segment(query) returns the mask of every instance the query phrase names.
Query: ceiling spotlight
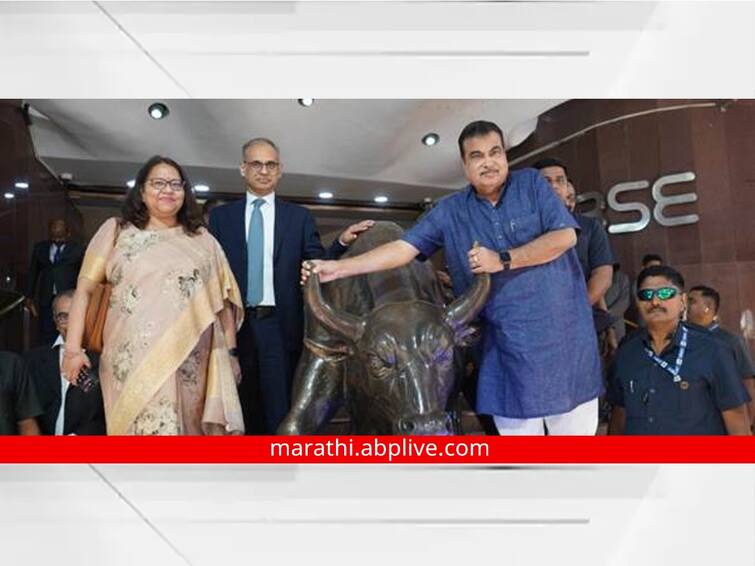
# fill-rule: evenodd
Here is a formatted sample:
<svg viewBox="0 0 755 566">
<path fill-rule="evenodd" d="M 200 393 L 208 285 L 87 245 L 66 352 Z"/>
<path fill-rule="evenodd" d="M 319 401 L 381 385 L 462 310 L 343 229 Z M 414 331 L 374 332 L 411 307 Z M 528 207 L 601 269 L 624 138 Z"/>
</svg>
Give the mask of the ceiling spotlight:
<svg viewBox="0 0 755 566">
<path fill-rule="evenodd" d="M 440 139 L 438 134 L 434 133 L 427 133 L 422 139 L 423 144 L 429 147 L 436 145 Z"/>
<path fill-rule="evenodd" d="M 335 195 L 331 192 L 327 191 L 323 191 L 318 194 L 319 199 L 332 199 Z"/>
<path fill-rule="evenodd" d="M 376 203 L 383 204 L 388 202 L 388 197 L 386 196 L 381 195 L 375 197 L 374 200 Z"/>
<path fill-rule="evenodd" d="M 14 199 L 15 197 L 14 193 L 10 192 L 5 192 L 4 194 L 4 198 L 8 200 Z"/>
<path fill-rule="evenodd" d="M 204 193 L 210 191 L 210 187 L 208 185 L 200 184 L 199 185 L 195 185 L 194 188 L 195 192 L 200 192 Z"/>
<path fill-rule="evenodd" d="M 156 120 L 164 119 L 169 113 L 169 109 L 164 103 L 156 102 L 149 106 L 148 111 L 150 117 Z"/>
<path fill-rule="evenodd" d="M 27 189 L 29 188 L 29 184 L 28 182 L 24 182 L 20 181 L 15 183 L 15 188 L 20 189 Z"/>
<path fill-rule="evenodd" d="M 316 99 L 310 98 L 301 98 L 297 99 L 297 101 L 301 106 L 306 107 L 310 107 L 314 104 L 315 100 Z"/>
<path fill-rule="evenodd" d="M 130 180 L 126 182 L 126 186 L 130 189 L 134 188 L 135 184 L 135 180 L 133 179 Z"/>
</svg>

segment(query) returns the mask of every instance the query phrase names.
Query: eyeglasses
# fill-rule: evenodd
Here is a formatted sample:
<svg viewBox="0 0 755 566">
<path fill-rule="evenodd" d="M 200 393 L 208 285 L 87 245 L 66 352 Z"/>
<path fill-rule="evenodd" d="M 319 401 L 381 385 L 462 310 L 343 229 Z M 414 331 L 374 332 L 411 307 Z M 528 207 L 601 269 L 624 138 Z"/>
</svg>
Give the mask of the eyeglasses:
<svg viewBox="0 0 755 566">
<path fill-rule="evenodd" d="M 264 168 L 271 172 L 276 172 L 281 164 L 276 161 L 272 161 L 263 162 L 256 160 L 253 161 L 244 161 L 244 164 L 252 168 L 256 172 L 260 172 Z"/>
<path fill-rule="evenodd" d="M 160 192 L 165 191 L 169 186 L 172 191 L 177 192 L 181 192 L 184 190 L 186 183 L 182 180 L 170 180 L 158 178 L 150 179 L 148 182 L 155 191 Z"/>
<path fill-rule="evenodd" d="M 59 322 L 63 323 L 68 321 L 69 315 L 67 312 L 59 312 L 54 315 L 54 319 Z"/>
<path fill-rule="evenodd" d="M 641 289 L 637 291 L 637 297 L 640 301 L 647 302 L 652 301 L 655 296 L 657 296 L 659 300 L 664 301 L 670 300 L 678 295 L 679 290 L 673 287 L 662 287 L 657 289 Z"/>
</svg>

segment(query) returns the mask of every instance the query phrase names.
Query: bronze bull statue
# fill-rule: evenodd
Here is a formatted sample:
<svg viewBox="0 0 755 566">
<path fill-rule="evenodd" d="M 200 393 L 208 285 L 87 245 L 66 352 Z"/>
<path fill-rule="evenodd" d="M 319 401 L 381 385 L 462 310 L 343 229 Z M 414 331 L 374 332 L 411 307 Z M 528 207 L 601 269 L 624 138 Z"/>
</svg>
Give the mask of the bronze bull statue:
<svg viewBox="0 0 755 566">
<path fill-rule="evenodd" d="M 326 285 L 323 293 L 317 275 L 310 277 L 305 286 L 306 322 L 305 351 L 298 365 L 294 381 L 292 409 L 277 431 L 279 435 L 315 434 L 345 404 L 350 415 L 353 433 L 360 434 L 446 435 L 456 433 L 455 416 L 449 408 L 462 376 L 459 348 L 466 345 L 474 330 L 470 325 L 485 304 L 490 290 L 489 274 L 478 275 L 466 293 L 445 307 L 435 272 L 429 262 L 413 261 L 404 267 L 335 281 Z M 394 223 L 378 222 L 355 242 L 344 257 L 360 254 L 401 237 L 402 229 Z"/>
</svg>

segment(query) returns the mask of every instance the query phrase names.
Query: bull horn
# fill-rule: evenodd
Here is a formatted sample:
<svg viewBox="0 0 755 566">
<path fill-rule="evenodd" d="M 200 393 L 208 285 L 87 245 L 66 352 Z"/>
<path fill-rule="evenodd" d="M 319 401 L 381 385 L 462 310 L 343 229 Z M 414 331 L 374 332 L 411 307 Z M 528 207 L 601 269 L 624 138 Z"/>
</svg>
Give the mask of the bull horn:
<svg viewBox="0 0 755 566">
<path fill-rule="evenodd" d="M 455 331 L 468 324 L 473 320 L 481 310 L 487 300 L 490 291 L 491 283 L 491 276 L 487 273 L 477 274 L 471 287 L 461 296 L 449 305 L 445 311 L 445 320 Z"/>
<path fill-rule="evenodd" d="M 349 313 L 336 311 L 330 305 L 326 303 L 322 295 L 318 274 L 311 274 L 305 285 L 304 297 L 306 302 L 310 308 L 314 317 L 328 329 L 349 340 L 355 342 L 360 339 L 364 331 L 365 324 L 363 320 Z"/>
</svg>

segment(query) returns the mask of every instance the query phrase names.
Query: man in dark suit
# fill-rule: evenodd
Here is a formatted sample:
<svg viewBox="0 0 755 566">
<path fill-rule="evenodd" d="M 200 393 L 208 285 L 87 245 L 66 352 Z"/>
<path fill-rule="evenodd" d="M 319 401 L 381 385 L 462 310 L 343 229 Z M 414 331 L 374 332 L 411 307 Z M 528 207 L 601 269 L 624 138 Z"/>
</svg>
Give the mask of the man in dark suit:
<svg viewBox="0 0 755 566">
<path fill-rule="evenodd" d="M 365 221 L 348 227 L 326 252 L 321 243 L 314 219 L 306 208 L 280 199 L 274 194 L 283 172 L 278 149 L 272 141 L 256 137 L 243 145 L 240 172 L 247 185 L 246 198 L 212 209 L 210 216 L 210 229 L 224 250 L 245 301 L 245 320 L 238 336 L 238 357 L 242 373 L 239 391 L 247 434 L 273 434 L 289 410 L 293 375 L 302 350 L 303 338 L 303 302 L 299 281 L 302 261 L 314 258 L 338 258 L 358 236 L 372 225 L 372 221 Z"/>
<path fill-rule="evenodd" d="M 88 391 L 73 385 L 61 377 L 61 366 L 69 313 L 74 291 L 68 290 L 58 294 L 53 302 L 53 316 L 59 335 L 53 346 L 43 346 L 29 351 L 25 356 L 27 369 L 32 378 L 43 413 L 38 419 L 42 435 L 105 435 L 106 431 L 102 393 L 98 382 Z M 98 357 L 89 354 L 92 366 L 89 371 L 92 376 L 97 376 Z"/>
<path fill-rule="evenodd" d="M 54 219 L 49 222 L 49 240 L 38 242 L 34 245 L 29 268 L 26 297 L 27 306 L 35 317 L 39 317 L 39 344 L 49 344 L 55 339 L 56 331 L 52 315 L 52 302 L 56 295 L 63 291 L 75 288 L 79 272 L 84 256 L 84 248 L 79 244 L 69 240 L 70 234 L 64 219 Z"/>
</svg>

